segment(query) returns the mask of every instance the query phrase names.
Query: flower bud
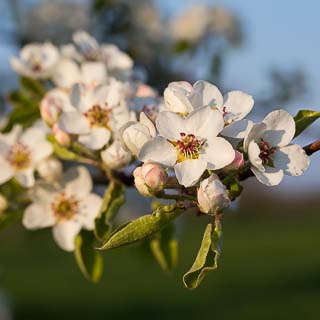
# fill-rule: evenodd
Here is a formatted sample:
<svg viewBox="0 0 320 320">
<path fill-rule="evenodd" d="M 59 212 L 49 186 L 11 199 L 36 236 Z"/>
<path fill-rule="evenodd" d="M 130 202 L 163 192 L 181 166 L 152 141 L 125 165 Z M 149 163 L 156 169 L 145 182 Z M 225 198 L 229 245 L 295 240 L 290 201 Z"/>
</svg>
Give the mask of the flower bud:
<svg viewBox="0 0 320 320">
<path fill-rule="evenodd" d="M 200 183 L 200 187 L 197 193 L 198 204 L 201 211 L 208 214 L 213 214 L 218 211 L 222 210 L 230 205 L 231 202 L 226 192 L 226 188 L 219 179 L 217 175 L 212 174 L 209 178 L 204 180 Z"/>
<path fill-rule="evenodd" d="M 163 189 L 167 181 L 168 177 L 167 173 L 166 172 L 163 167 L 157 164 L 149 163 L 144 163 L 142 166 L 142 174 L 144 178 L 146 185 L 151 189 L 155 191 L 159 191 Z"/>
<path fill-rule="evenodd" d="M 230 164 L 223 169 L 226 171 L 232 171 L 240 169 L 244 164 L 244 157 L 242 153 L 236 150 L 235 151 L 235 157 L 233 161 Z"/>
<path fill-rule="evenodd" d="M 138 167 L 133 171 L 134 181 L 135 185 L 138 190 L 140 193 L 141 194 L 145 196 L 150 197 L 152 196 L 152 194 L 146 184 L 144 178 L 142 174 L 142 167 Z"/>
<path fill-rule="evenodd" d="M 56 158 L 50 157 L 48 158 L 43 160 L 38 164 L 37 169 L 38 172 L 40 176 L 41 177 L 47 181 L 51 182 L 57 180 L 61 175 L 63 170 L 62 163 L 58 160 Z"/>
<path fill-rule="evenodd" d="M 55 139 L 60 145 L 65 146 L 69 146 L 71 142 L 71 138 L 69 134 L 64 131 L 62 131 L 59 127 L 57 123 L 55 123 L 52 128 L 53 134 Z"/>
<path fill-rule="evenodd" d="M 104 163 L 111 169 L 117 169 L 121 168 L 125 166 L 130 162 L 131 158 L 131 154 L 122 148 L 121 143 L 117 140 L 112 143 L 112 145 L 101 152 L 101 157 Z"/>
<path fill-rule="evenodd" d="M 6 198 L 1 194 L 0 195 L 0 213 L 4 212 L 6 210 L 8 206 L 8 202 Z"/>
</svg>

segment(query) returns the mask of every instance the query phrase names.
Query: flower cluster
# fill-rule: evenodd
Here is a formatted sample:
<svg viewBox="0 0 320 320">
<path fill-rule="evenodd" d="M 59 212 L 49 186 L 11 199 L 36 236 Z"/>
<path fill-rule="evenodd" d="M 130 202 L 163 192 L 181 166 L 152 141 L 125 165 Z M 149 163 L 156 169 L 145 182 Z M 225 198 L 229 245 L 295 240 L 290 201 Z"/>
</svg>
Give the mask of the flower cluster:
<svg viewBox="0 0 320 320">
<path fill-rule="evenodd" d="M 52 227 L 54 239 L 61 248 L 67 251 L 75 251 L 77 260 L 86 277 L 93 279 L 94 275 L 87 269 L 82 244 L 90 239 L 85 248 L 96 248 L 107 249 L 122 246 L 157 234 L 184 210 L 192 208 L 202 215 L 214 216 L 214 226 L 210 225 L 206 230 L 203 241 L 213 241 L 214 237 L 220 239 L 222 213 L 242 192 L 241 180 L 253 175 L 262 183 L 268 186 L 279 185 L 284 175 L 299 176 L 309 167 L 309 157 L 303 148 L 290 142 L 319 116 L 318 112 L 302 111 L 294 118 L 285 110 L 272 111 L 258 124 L 247 118 L 254 105 L 254 99 L 243 91 L 231 91 L 223 95 L 215 85 L 201 80 L 193 84 L 183 81 L 170 83 L 161 97 L 149 86 L 136 80 L 133 62 L 127 54 L 112 44 L 100 44 L 86 32 L 80 31 L 73 35 L 73 43 L 59 48 L 50 43 L 26 45 L 21 51 L 19 58 L 12 58 L 12 68 L 22 76 L 22 83 L 31 93 L 30 105 L 25 105 L 28 97 L 18 100 L 23 104 L 10 115 L 0 134 L 0 184 L 1 215 L 17 210 L 17 203 L 21 200 L 21 204 L 18 208 L 24 210 L 23 225 L 29 229 Z M 143 196 L 174 201 L 173 205 L 154 203 L 155 212 L 128 223 L 112 232 L 114 223 L 113 219 L 124 201 L 124 186 L 134 186 Z M 105 194 L 103 198 L 92 191 L 97 184 L 107 185 Z M 28 121 L 24 122 L 14 112 L 30 109 Z M 212 246 L 215 253 L 214 270 L 221 248 L 216 241 Z M 189 283 L 190 270 L 183 279 L 187 287 L 195 287 L 197 282 Z M 2 193 L 3 186 L 14 190 L 7 199 Z M 96 252 L 91 255 L 99 266 L 100 262 Z M 311 112 L 313 121 L 303 121 Z M 16 200 L 8 199 L 13 192 Z"/>
</svg>

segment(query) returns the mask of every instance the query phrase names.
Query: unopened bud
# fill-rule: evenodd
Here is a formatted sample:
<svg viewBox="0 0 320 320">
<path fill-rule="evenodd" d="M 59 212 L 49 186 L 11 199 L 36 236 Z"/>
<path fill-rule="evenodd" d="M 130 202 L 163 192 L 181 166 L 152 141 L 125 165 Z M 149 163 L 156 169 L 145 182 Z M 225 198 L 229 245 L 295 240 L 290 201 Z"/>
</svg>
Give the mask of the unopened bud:
<svg viewBox="0 0 320 320">
<path fill-rule="evenodd" d="M 235 151 L 235 157 L 233 161 L 227 166 L 224 169 L 224 171 L 232 171 L 240 169 L 244 164 L 244 157 L 242 153 L 236 150 Z"/>
<path fill-rule="evenodd" d="M 131 158 L 131 154 L 122 148 L 121 143 L 117 140 L 112 143 L 112 145 L 103 151 L 101 153 L 101 157 L 104 163 L 111 169 L 117 169 L 121 168 L 125 166 L 130 162 Z"/>
<path fill-rule="evenodd" d="M 52 128 L 53 134 L 55 139 L 60 145 L 65 146 L 69 146 L 71 141 L 71 138 L 69 134 L 64 131 L 60 129 L 57 123 L 55 123 Z"/>
<path fill-rule="evenodd" d="M 163 189 L 167 181 L 168 177 L 167 173 L 166 172 L 162 166 L 157 164 L 151 163 L 144 163 L 142 166 L 142 174 L 144 178 L 146 185 L 151 189 L 155 191 L 159 191 Z"/>
<path fill-rule="evenodd" d="M 224 209 L 229 206 L 231 202 L 226 192 L 226 188 L 219 179 L 217 175 L 213 174 L 207 179 L 203 180 L 200 184 L 200 188 L 198 189 L 197 196 L 199 207 L 202 212 L 209 214 L 213 214 Z"/>
</svg>

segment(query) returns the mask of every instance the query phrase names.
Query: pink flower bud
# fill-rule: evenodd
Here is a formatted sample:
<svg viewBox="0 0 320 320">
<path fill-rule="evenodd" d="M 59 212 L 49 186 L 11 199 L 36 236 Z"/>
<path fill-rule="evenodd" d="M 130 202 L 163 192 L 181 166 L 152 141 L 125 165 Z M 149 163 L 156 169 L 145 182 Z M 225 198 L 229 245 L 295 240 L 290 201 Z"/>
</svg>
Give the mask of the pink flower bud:
<svg viewBox="0 0 320 320">
<path fill-rule="evenodd" d="M 226 192 L 226 188 L 219 179 L 217 175 L 213 174 L 208 178 L 204 180 L 200 183 L 200 187 L 197 193 L 198 204 L 201 211 L 208 214 L 213 214 L 217 211 L 223 210 L 225 208 L 229 206 L 231 202 Z"/>
<path fill-rule="evenodd" d="M 71 138 L 69 134 L 65 132 L 60 129 L 57 123 L 55 123 L 52 128 L 53 134 L 55 139 L 60 145 L 65 146 L 69 146 L 71 141 Z"/>
<path fill-rule="evenodd" d="M 152 196 L 152 193 L 150 193 L 149 189 L 146 184 L 144 178 L 142 174 L 142 167 L 138 167 L 133 171 L 134 181 L 135 185 L 139 192 L 143 195 L 148 197 Z"/>
<path fill-rule="evenodd" d="M 223 169 L 226 171 L 231 171 L 240 169 L 244 164 L 244 157 L 242 153 L 236 150 L 235 151 L 235 157 L 233 161 L 227 166 Z"/>
<path fill-rule="evenodd" d="M 68 97 L 65 92 L 64 92 L 59 89 L 53 89 L 47 93 L 41 101 L 40 104 L 40 111 L 42 119 L 47 123 L 47 125 L 51 127 L 55 122 L 57 122 L 59 116 L 63 109 L 65 102 L 65 101 Z"/>
<path fill-rule="evenodd" d="M 163 189 L 167 181 L 168 177 L 167 173 L 166 172 L 163 168 L 163 167 L 157 164 L 149 163 L 144 163 L 142 166 L 142 174 L 146 183 L 148 187 L 155 191 L 159 191 Z"/>
</svg>

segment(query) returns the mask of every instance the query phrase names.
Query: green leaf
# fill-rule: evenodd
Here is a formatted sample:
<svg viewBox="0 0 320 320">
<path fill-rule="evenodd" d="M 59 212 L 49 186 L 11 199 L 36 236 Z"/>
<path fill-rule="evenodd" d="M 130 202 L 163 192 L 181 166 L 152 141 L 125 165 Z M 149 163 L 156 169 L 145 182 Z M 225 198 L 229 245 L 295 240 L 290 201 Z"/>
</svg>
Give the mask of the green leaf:
<svg viewBox="0 0 320 320">
<path fill-rule="evenodd" d="M 182 213 L 183 209 L 175 205 L 168 205 L 159 208 L 155 210 L 152 214 L 143 216 L 133 221 L 127 223 L 121 226 L 112 233 L 103 244 L 100 249 L 105 250 L 125 246 L 150 236 L 159 231 Z"/>
<path fill-rule="evenodd" d="M 155 258 L 161 267 L 165 271 L 169 271 L 176 267 L 178 260 L 178 241 L 173 238 L 174 234 L 174 224 L 170 224 L 170 225 L 166 227 L 155 235 L 150 242 L 150 247 L 153 254 Z"/>
<path fill-rule="evenodd" d="M 300 110 L 296 115 L 294 118 L 296 126 L 295 138 L 296 137 L 299 135 L 308 127 L 315 121 L 319 118 L 320 118 L 320 112 L 316 111 L 308 110 Z"/>
<path fill-rule="evenodd" d="M 75 250 L 74 252 L 77 263 L 81 271 L 85 277 L 87 279 L 94 282 L 98 282 L 102 276 L 103 270 L 103 260 L 101 255 L 94 248 L 95 243 L 95 239 L 94 234 L 90 231 L 82 230 L 75 240 Z"/>
<path fill-rule="evenodd" d="M 221 225 L 218 221 L 213 231 L 213 224 L 208 224 L 203 236 L 202 242 L 196 258 L 193 265 L 190 269 L 183 277 L 183 281 L 185 286 L 190 289 L 193 289 L 197 287 L 208 272 L 215 270 L 218 266 L 218 260 L 221 253 L 222 247 L 222 234 Z"/>
<path fill-rule="evenodd" d="M 125 189 L 122 183 L 112 181 L 109 185 L 105 192 L 100 212 L 98 216 L 95 220 L 95 230 L 94 230 L 96 238 L 101 241 L 104 241 L 110 233 L 112 225 L 111 226 L 111 221 L 118 212 L 120 208 L 125 202 L 125 197 L 124 195 Z"/>
<path fill-rule="evenodd" d="M 228 189 L 229 191 L 229 196 L 231 200 L 235 199 L 241 195 L 243 188 L 235 178 L 229 183 Z"/>
<path fill-rule="evenodd" d="M 71 151 L 67 148 L 60 145 L 55 139 L 52 135 L 49 135 L 47 139 L 52 144 L 55 155 L 61 159 L 66 160 L 79 160 L 81 157 L 75 153 Z"/>
<path fill-rule="evenodd" d="M 37 98 L 40 101 L 45 94 L 46 90 L 42 83 L 39 81 L 31 78 L 25 77 L 21 77 L 20 80 L 20 84 L 23 90 L 31 97 Z"/>
</svg>

